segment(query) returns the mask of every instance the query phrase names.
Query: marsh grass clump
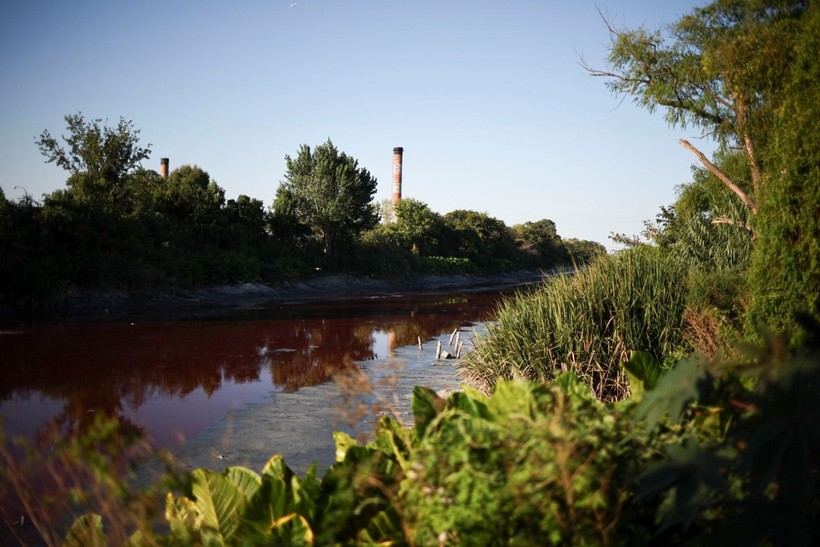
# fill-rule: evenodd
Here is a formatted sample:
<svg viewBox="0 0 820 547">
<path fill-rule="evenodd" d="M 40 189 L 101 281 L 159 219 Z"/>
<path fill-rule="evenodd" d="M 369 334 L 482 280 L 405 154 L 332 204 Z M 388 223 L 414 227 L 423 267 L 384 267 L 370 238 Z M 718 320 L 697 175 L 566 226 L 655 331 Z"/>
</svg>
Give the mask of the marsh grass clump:
<svg viewBox="0 0 820 547">
<path fill-rule="evenodd" d="M 675 259 L 648 246 L 626 250 L 616 255 L 603 257 L 582 272 L 554 277 L 534 292 L 520 294 L 503 302 L 496 312 L 496 320 L 485 337 L 476 339 L 476 349 L 465 357 L 462 372 L 473 385 L 493 386 L 498 378 L 512 379 L 516 377 L 539 382 L 549 382 L 563 371 L 573 371 L 602 400 L 622 400 L 628 393 L 628 384 L 619 365 L 629 359 L 630 351 L 639 350 L 649 353 L 662 363 L 683 349 L 684 310 L 686 305 L 686 267 Z"/>
</svg>

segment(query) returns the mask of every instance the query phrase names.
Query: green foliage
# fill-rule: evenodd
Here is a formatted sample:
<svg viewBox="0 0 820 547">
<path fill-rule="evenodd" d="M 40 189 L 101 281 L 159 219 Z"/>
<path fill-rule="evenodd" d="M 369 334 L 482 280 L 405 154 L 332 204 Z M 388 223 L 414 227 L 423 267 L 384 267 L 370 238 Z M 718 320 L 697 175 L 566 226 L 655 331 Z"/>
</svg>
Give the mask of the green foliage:
<svg viewBox="0 0 820 547">
<path fill-rule="evenodd" d="M 685 249 L 697 261 L 744 266 L 751 246 L 753 258 L 749 286 L 751 300 L 747 331 L 754 334 L 762 322 L 781 332 L 793 332 L 798 339 L 797 311 L 820 315 L 818 248 L 818 140 L 818 102 L 820 86 L 817 56 L 820 21 L 817 5 L 801 0 L 717 0 L 702 8 L 697 8 L 662 32 L 611 30 L 613 38 L 609 61 L 614 72 L 591 70 L 593 74 L 607 77 L 610 89 L 619 94 L 627 94 L 651 112 L 660 107 L 666 110 L 666 119 L 672 126 L 697 127 L 718 142 L 719 148 L 715 163 L 710 162 L 687 142 L 683 142 L 720 181 L 737 199 L 727 202 L 717 191 L 698 197 L 714 183 L 697 184 L 688 191 L 693 201 L 709 200 L 710 208 L 700 215 L 674 210 L 670 216 L 670 234 L 687 243 Z M 753 231 L 755 239 L 746 241 L 744 234 L 725 230 L 735 225 Z"/>
<path fill-rule="evenodd" d="M 363 230 L 374 227 L 378 221 L 375 208 L 371 202 L 376 190 L 377 181 L 372 177 L 367 169 L 358 166 L 358 161 L 337 149 L 329 139 L 325 144 L 316 146 L 312 151 L 308 145 L 302 145 L 296 158 L 286 156 L 287 172 L 277 194 L 277 202 L 274 207 L 276 215 L 279 208 L 285 209 L 282 214 L 292 215 L 298 223 L 309 228 L 317 242 L 321 243 L 325 256 L 341 251 L 337 248 L 357 238 Z"/>
<path fill-rule="evenodd" d="M 579 266 L 590 264 L 599 258 L 606 255 L 606 248 L 601 244 L 593 241 L 585 240 L 580 240 L 573 238 L 563 240 L 566 251 L 569 256 L 570 263 Z"/>
<path fill-rule="evenodd" d="M 639 478 L 639 499 L 659 495 L 663 497 L 657 512 L 659 531 L 672 530 L 693 541 L 714 543 L 725 542 L 744 544 L 814 544 L 820 536 L 820 481 L 820 424 L 820 392 L 817 388 L 820 380 L 820 330 L 817 323 L 806 321 L 803 327 L 808 334 L 806 345 L 792 351 L 785 351 L 783 340 L 771 339 L 762 347 L 749 349 L 747 359 L 739 363 L 716 361 L 686 361 L 664 376 L 656 389 L 646 395 L 639 408 L 649 427 L 662 430 L 676 423 L 683 424 L 676 435 L 666 437 L 660 449 L 664 457 L 650 465 Z"/>
<path fill-rule="evenodd" d="M 376 228 L 364 233 L 361 240 L 356 247 L 352 260 L 351 270 L 359 275 L 367 277 L 388 278 L 405 278 L 412 274 L 416 258 L 409 247 L 396 231 L 394 223 L 389 224 L 381 224 Z"/>
<path fill-rule="evenodd" d="M 437 256 L 426 256 L 415 259 L 419 269 L 423 273 L 433 275 L 444 275 L 477 273 L 477 268 L 469 258 Z"/>
<path fill-rule="evenodd" d="M 752 310 L 749 319 L 750 331 L 756 331 L 761 321 L 777 331 L 798 334 L 797 312 L 804 312 L 820 318 L 820 61 L 817 54 L 820 44 L 820 7 L 813 3 L 802 22 L 800 40 L 795 48 L 795 57 L 789 76 L 784 79 L 783 99 L 774 113 L 770 153 L 767 159 L 771 167 L 766 183 L 767 192 L 759 200 L 760 212 L 756 222 L 758 237 L 753 255 L 750 282 L 753 292 Z"/>
<path fill-rule="evenodd" d="M 630 388 L 630 395 L 634 398 L 639 399 L 644 391 L 654 389 L 662 373 L 662 369 L 656 358 L 647 352 L 639 351 L 634 351 L 628 360 L 623 365 L 626 372 Z"/>
<path fill-rule="evenodd" d="M 628 387 L 619 365 L 635 350 L 646 351 L 661 363 L 683 349 L 683 313 L 686 302 L 685 269 L 679 262 L 655 249 L 646 247 L 633 249 L 599 259 L 586 270 L 550 279 L 537 291 L 508 300 L 496 310 L 497 320 L 490 328 L 487 336 L 478 340 L 476 349 L 465 358 L 464 373 L 480 385 L 493 385 L 498 377 L 510 379 L 519 376 L 533 381 L 550 382 L 563 370 L 574 371 L 600 398 L 608 400 L 624 398 Z"/>
<path fill-rule="evenodd" d="M 428 256 L 442 251 L 442 242 L 445 232 L 444 220 L 438 213 L 432 212 L 425 203 L 409 198 L 402 198 L 394 207 L 396 222 L 388 226 L 393 226 L 400 240 L 417 255 Z"/>
<path fill-rule="evenodd" d="M 261 475 L 242 467 L 230 467 L 219 473 L 203 469 L 194 470 L 191 474 L 191 491 L 189 495 L 177 496 L 169 492 L 166 503 L 166 519 L 170 527 L 171 544 L 239 545 L 258 542 L 261 537 L 280 544 L 309 544 L 314 541 L 309 522 L 315 509 L 313 497 L 319 489 L 314 473 L 310 471 L 302 481 L 291 472 L 278 455 L 267 463 Z"/>
<path fill-rule="evenodd" d="M 121 118 L 115 127 L 101 126 L 102 119 L 86 121 L 82 113 L 64 116 L 69 134 L 62 137 L 69 148 L 64 148 L 47 130 L 43 131 L 36 143 L 48 162 L 53 162 L 74 175 L 85 174 L 89 177 L 77 181 L 78 190 L 83 191 L 106 190 L 106 186 L 120 184 L 126 174 L 133 173 L 142 161 L 150 156 L 150 144 L 144 148 L 139 145 L 139 130 L 134 128 L 132 122 Z"/>
<path fill-rule="evenodd" d="M 471 211 L 454 211 L 446 220 L 419 200 L 403 199 L 391 213 L 394 221 L 378 225 L 378 208 L 371 202 L 377 182 L 353 158 L 337 150 L 330 141 L 313 149 L 303 146 L 296 158 L 287 157 L 288 175 L 278 189 L 272 210 L 265 210 L 260 200 L 243 195 L 227 200 L 223 189 L 199 166 L 181 165 L 166 178 L 139 166 L 151 150 L 139 144 L 139 131 L 123 119 L 113 128 L 78 114 L 66 117 L 68 132 L 62 144 L 45 130 L 37 141 L 45 158 L 69 171 L 66 187 L 44 197 L 42 205 L 28 196 L 16 204 L 0 198 L 0 304 L 28 309 L 60 305 L 64 295 L 75 287 L 103 290 L 166 290 L 170 288 L 246 282 L 273 282 L 311 277 L 317 271 L 396 279 L 425 274 L 444 275 L 496 272 L 538 266 L 527 260 L 512 232 L 499 220 Z"/>
<path fill-rule="evenodd" d="M 551 384 L 499 380 L 491 397 L 468 387 L 444 400 L 428 388 L 416 387 L 413 397 L 415 427 L 409 430 L 386 416 L 379 421 L 373 440 L 362 446 L 345 433 L 336 433 L 337 462 L 319 479 L 313 469 L 299 479 L 277 455 L 258 473 L 235 466 L 218 473 L 200 468 L 189 474 L 183 493 L 167 495 L 164 532 L 143 525 L 130 537 L 130 544 L 211 545 L 299 544 L 530 544 L 591 545 L 652 544 L 816 544 L 820 527 L 820 324 L 805 322 L 806 344 L 790 352 L 782 339 L 771 339 L 762 347 L 749 347 L 744 361 L 689 359 L 664 372 L 651 354 L 636 352 L 624 367 L 629 370 L 633 397 L 615 404 L 604 404 L 571 372 L 559 374 Z M 106 541 L 101 519 L 91 514 L 76 521 L 66 541 L 93 544 Z"/>
<path fill-rule="evenodd" d="M 642 29 L 620 31 L 613 29 L 609 62 L 616 75 L 594 70 L 594 74 L 612 77 L 606 85 L 615 93 L 631 95 L 636 103 L 652 112 L 659 107 L 665 109 L 665 119 L 673 126 L 699 128 L 717 140 L 722 147 L 742 142 L 742 135 L 764 131 L 768 105 L 764 99 L 772 87 L 781 80 L 789 64 L 788 46 L 793 39 L 792 22 L 805 11 L 807 2 L 801 1 L 716 0 L 707 6 L 695 9 L 662 32 Z"/>
<path fill-rule="evenodd" d="M 554 222 L 548 219 L 543 219 L 535 222 L 526 222 L 520 225 L 514 225 L 512 229 L 523 253 L 529 259 L 523 259 L 531 266 L 544 269 L 548 269 L 567 264 L 570 258 L 568 250 L 558 234 Z"/>
<path fill-rule="evenodd" d="M 401 505 L 414 541 L 418 545 L 561 544 L 595 545 L 617 543 L 619 532 L 613 527 L 621 515 L 624 496 L 620 458 L 628 449 L 628 444 L 621 442 L 629 425 L 613 407 L 604 407 L 572 374 L 564 374 L 552 386 L 499 381 L 491 398 L 474 391 L 454 394 L 446 402 L 429 391 L 416 391 L 414 406 L 420 438 L 410 458 L 410 471 L 401 486 Z"/>
<path fill-rule="evenodd" d="M 447 255 L 467 258 L 482 270 L 505 270 L 505 263 L 509 263 L 516 258 L 517 249 L 512 231 L 503 222 L 484 213 L 466 210 L 455 210 L 444 215 L 443 220 L 447 230 L 444 238 L 443 245 Z"/>
<path fill-rule="evenodd" d="M 738 198 L 707 169 L 693 168 L 693 181 L 679 187 L 677 199 L 672 207 L 662 209 L 652 233 L 657 244 L 693 267 L 711 269 L 744 269 L 748 267 L 752 246 L 752 235 L 750 230 L 751 214 Z M 723 172 L 738 180 L 748 180 L 749 172 L 748 163 L 740 153 L 718 153 L 715 162 Z"/>
<path fill-rule="evenodd" d="M 103 522 L 102 517 L 96 514 L 88 514 L 80 517 L 73 523 L 67 535 L 64 543 L 65 547 L 103 547 L 108 544 L 106 536 L 103 529 Z"/>
</svg>

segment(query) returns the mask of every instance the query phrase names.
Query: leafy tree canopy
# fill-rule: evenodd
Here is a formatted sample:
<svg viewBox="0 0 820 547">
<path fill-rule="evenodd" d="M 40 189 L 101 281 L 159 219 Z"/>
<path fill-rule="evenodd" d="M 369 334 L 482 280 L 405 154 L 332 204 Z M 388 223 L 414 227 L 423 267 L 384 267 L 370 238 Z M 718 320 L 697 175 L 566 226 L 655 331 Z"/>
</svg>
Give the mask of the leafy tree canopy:
<svg viewBox="0 0 820 547">
<path fill-rule="evenodd" d="M 632 97 L 636 103 L 653 112 L 659 107 L 664 108 L 666 120 L 673 126 L 700 128 L 705 135 L 715 138 L 722 148 L 738 147 L 743 150 L 749 163 L 750 189 L 721 170 L 685 139 L 680 143 L 688 149 L 729 188 L 753 213 L 757 212 L 757 199 L 763 185 L 761 148 L 768 144 L 771 114 L 779 101 L 782 82 L 786 80 L 800 35 L 798 21 L 808 8 L 808 2 L 801 0 L 718 0 L 703 8 L 698 8 L 663 31 L 610 29 L 612 36 L 609 61 L 611 69 L 607 71 L 588 68 L 591 74 L 607 78 L 607 86 L 616 94 Z"/>
<path fill-rule="evenodd" d="M 817 316 L 820 311 L 820 273 L 817 257 L 817 244 L 820 234 L 817 193 L 820 150 L 816 143 L 819 87 L 818 38 L 820 34 L 820 5 L 803 0 L 716 0 L 704 8 L 698 8 L 662 31 L 611 29 L 610 70 L 589 69 L 592 75 L 605 77 L 612 92 L 630 97 L 651 112 L 661 106 L 672 126 L 699 128 L 719 143 L 719 153 L 713 161 L 685 139 L 680 141 L 712 175 L 732 193 L 743 209 L 728 207 L 722 196 L 712 193 L 709 211 L 685 217 L 690 226 L 706 233 L 705 218 L 713 225 L 733 225 L 737 231 L 752 231 L 749 326 L 754 331 L 762 321 L 781 332 L 800 330 L 794 319 L 801 310 Z M 736 244 L 730 238 L 714 237 L 715 246 Z M 701 255 L 710 260 L 721 254 L 716 248 Z M 739 253 L 728 262 L 745 262 Z M 700 192 L 708 187 L 696 181 Z"/>
<path fill-rule="evenodd" d="M 431 210 L 427 204 L 411 198 L 403 198 L 394 207 L 396 219 L 395 225 L 398 232 L 418 252 L 423 255 L 433 254 L 439 251 L 444 225 L 441 215 Z"/>
<path fill-rule="evenodd" d="M 454 210 L 444 215 L 443 219 L 451 234 L 450 249 L 452 254 L 473 260 L 478 264 L 485 266 L 490 264 L 493 260 L 506 259 L 511 259 L 515 253 L 515 245 L 512 231 L 503 221 L 490 216 L 486 213 L 467 210 Z"/>
<path fill-rule="evenodd" d="M 553 266 L 567 261 L 567 253 L 560 236 L 558 235 L 555 223 L 547 218 L 538 221 L 515 225 L 512 229 L 524 252 L 536 255 L 538 266 L 545 267 Z"/>
<path fill-rule="evenodd" d="M 49 163 L 55 163 L 72 174 L 87 173 L 100 178 L 110 184 L 116 184 L 123 176 L 136 170 L 142 160 L 147 159 L 150 155 L 150 143 L 145 147 L 140 146 L 139 139 L 140 131 L 134 128 L 132 122 L 121 118 L 115 127 L 103 125 L 102 119 L 86 120 L 82 113 L 65 116 L 68 134 L 61 137 L 67 146 L 65 147 L 47 130 L 43 131 L 36 142 L 40 150 Z"/>
<path fill-rule="evenodd" d="M 321 244 L 325 255 L 331 255 L 338 245 L 357 238 L 362 231 L 376 226 L 378 218 L 372 199 L 376 191 L 377 180 L 364 168 L 359 166 L 357 160 L 338 150 L 328 138 L 327 142 L 312 149 L 307 145 L 302 145 L 296 157 L 286 156 L 287 173 L 277 192 L 277 198 L 274 206 L 275 214 L 289 215 L 298 222 L 310 228 L 314 239 Z"/>
</svg>

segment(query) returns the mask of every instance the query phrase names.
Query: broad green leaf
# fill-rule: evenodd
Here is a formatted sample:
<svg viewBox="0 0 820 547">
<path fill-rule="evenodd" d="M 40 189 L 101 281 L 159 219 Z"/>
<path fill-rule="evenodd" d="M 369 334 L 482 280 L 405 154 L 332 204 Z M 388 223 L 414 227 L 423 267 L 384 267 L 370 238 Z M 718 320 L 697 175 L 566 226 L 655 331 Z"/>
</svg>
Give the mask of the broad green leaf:
<svg viewBox="0 0 820 547">
<path fill-rule="evenodd" d="M 387 456 L 395 458 L 401 468 L 405 471 L 408 467 L 408 463 L 409 451 L 406 437 L 407 433 L 405 429 L 394 420 L 388 417 L 383 417 L 380 421 L 375 443 L 376 447 Z"/>
<path fill-rule="evenodd" d="M 633 351 L 629 360 L 622 365 L 626 372 L 628 379 L 632 397 L 637 399 L 641 398 L 644 392 L 655 388 L 662 374 L 661 368 L 654 356 L 646 352 L 640 351 Z"/>
<path fill-rule="evenodd" d="M 537 387 L 533 384 L 519 380 L 506 380 L 500 379 L 495 387 L 493 396 L 488 403 L 489 418 L 495 421 L 513 415 L 521 415 L 528 418 L 532 418 L 537 407 L 536 400 L 533 391 Z"/>
<path fill-rule="evenodd" d="M 340 431 L 336 431 L 333 433 L 336 449 L 336 461 L 340 462 L 344 461 L 349 448 L 357 445 L 356 441 L 348 434 Z"/>
<path fill-rule="evenodd" d="M 235 531 L 248 499 L 245 494 L 248 477 L 236 478 L 254 472 L 247 469 L 243 471 L 234 471 L 230 468 L 221 474 L 205 469 L 197 469 L 192 472 L 193 483 L 192 487 L 198 519 L 202 532 L 208 532 L 213 533 L 219 542 L 225 543 Z M 234 484 L 234 479 L 241 485 Z"/>
<path fill-rule="evenodd" d="M 315 515 L 317 502 L 322 494 L 321 491 L 321 480 L 317 479 L 316 472 L 317 468 L 315 462 L 300 481 L 295 475 L 292 480 L 294 496 L 296 506 L 300 513 L 308 518 L 312 521 Z"/>
<path fill-rule="evenodd" d="M 422 386 L 415 386 L 413 393 L 413 399 L 412 406 L 415 418 L 417 435 L 422 436 L 431 422 L 445 407 L 446 401 L 437 395 L 432 389 Z"/>
<path fill-rule="evenodd" d="M 103 529 L 102 517 L 97 514 L 86 514 L 76 519 L 69 530 L 64 545 L 67 547 L 103 547 L 107 545 L 107 538 Z"/>
<path fill-rule="evenodd" d="M 262 473 L 264 475 L 270 475 L 280 479 L 288 483 L 294 475 L 293 471 L 285 463 L 284 458 L 280 453 L 270 458 L 263 468 Z"/>
<path fill-rule="evenodd" d="M 586 384 L 580 380 L 574 372 L 568 371 L 558 375 L 553 382 L 553 385 L 561 388 L 569 397 L 577 397 L 583 400 L 590 401 L 597 401 L 594 394 Z"/>
<path fill-rule="evenodd" d="M 655 493 L 667 492 L 666 500 L 659 512 L 665 522 L 663 528 L 679 522 L 688 526 L 699 512 L 710 506 L 712 502 L 709 493 L 714 492 L 725 494 L 729 487 L 723 474 L 727 461 L 714 453 L 714 448 L 710 446 L 700 446 L 696 438 L 689 438 L 681 445 L 669 445 L 664 448 L 668 460 L 651 467 L 637 479 L 641 487 L 637 497 L 642 498 Z"/>
<path fill-rule="evenodd" d="M 262 484 L 255 494 L 248 502 L 242 514 L 236 533 L 236 538 L 246 542 L 255 537 L 266 535 L 280 518 L 294 512 L 295 502 L 293 492 L 288 483 L 272 474 L 265 474 L 262 478 Z"/>
<path fill-rule="evenodd" d="M 678 423 L 687 405 L 697 398 L 699 392 L 697 384 L 708 376 L 697 360 L 691 359 L 679 361 L 674 368 L 662 376 L 660 380 L 653 390 L 645 393 L 637 412 L 637 418 L 645 418 L 649 427 L 656 425 L 663 417 L 667 417 L 670 423 Z"/>
<path fill-rule="evenodd" d="M 447 401 L 447 407 L 460 410 L 472 416 L 485 418 L 488 416 L 487 405 L 487 397 L 476 390 L 470 392 L 456 392 L 451 394 Z"/>
<path fill-rule="evenodd" d="M 291 545 L 312 545 L 314 541 L 314 535 L 309 523 L 303 516 L 296 513 L 292 513 L 276 520 L 272 525 L 270 529 L 274 538 L 276 539 L 275 543 Z"/>
<path fill-rule="evenodd" d="M 247 468 L 239 466 L 233 466 L 224 470 L 223 474 L 242 494 L 248 500 L 261 485 L 261 478 L 257 473 Z M 283 461 L 282 465 L 286 468 Z"/>
<path fill-rule="evenodd" d="M 404 540 L 404 533 L 401 520 L 395 512 L 390 510 L 382 510 L 370 519 L 366 529 L 359 532 L 359 542 L 362 544 L 375 544 L 381 542 L 389 544 L 396 540 Z"/>
</svg>

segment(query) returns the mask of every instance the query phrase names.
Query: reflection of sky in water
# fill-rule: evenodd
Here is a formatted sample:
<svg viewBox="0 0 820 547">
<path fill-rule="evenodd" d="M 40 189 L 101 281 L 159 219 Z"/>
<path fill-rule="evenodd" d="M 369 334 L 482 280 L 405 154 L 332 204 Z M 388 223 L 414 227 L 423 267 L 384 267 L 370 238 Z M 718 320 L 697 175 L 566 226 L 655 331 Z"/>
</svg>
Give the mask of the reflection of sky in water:
<svg viewBox="0 0 820 547">
<path fill-rule="evenodd" d="M 373 331 L 372 336 L 373 343 L 372 347 L 374 355 L 374 359 L 379 359 L 388 358 L 390 349 L 389 342 L 390 333 L 386 331 L 376 329 Z"/>
</svg>

